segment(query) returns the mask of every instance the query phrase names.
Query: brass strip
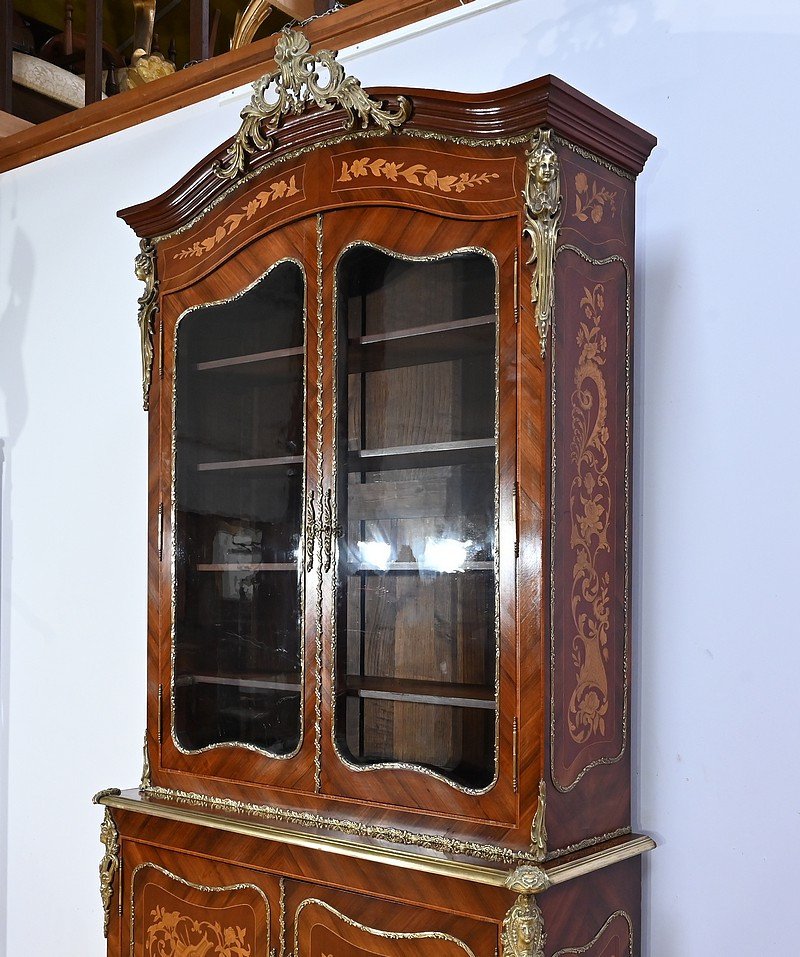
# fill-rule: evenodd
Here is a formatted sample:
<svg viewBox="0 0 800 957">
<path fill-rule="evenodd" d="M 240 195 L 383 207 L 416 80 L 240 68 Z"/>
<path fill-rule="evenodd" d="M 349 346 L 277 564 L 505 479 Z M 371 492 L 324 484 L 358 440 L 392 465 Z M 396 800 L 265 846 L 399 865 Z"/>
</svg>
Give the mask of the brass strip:
<svg viewBox="0 0 800 957">
<path fill-rule="evenodd" d="M 285 814 L 284 822 L 301 824 L 305 829 L 299 830 L 283 824 L 257 823 L 216 814 L 202 808 L 151 803 L 127 795 L 101 792 L 96 803 L 153 817 L 207 827 L 212 829 L 345 856 L 495 887 L 507 887 L 508 870 L 475 863 L 430 857 L 405 847 L 387 848 L 361 844 L 344 837 L 309 832 L 308 827 L 346 828 L 350 824 L 349 833 L 380 839 L 380 830 L 392 831 L 395 841 L 400 841 L 402 833 L 418 838 L 422 846 L 442 850 L 448 839 L 435 836 L 369 826 L 360 822 L 332 819 L 306 813 L 262 806 L 262 814 L 270 813 L 274 820 L 281 820 L 281 813 Z M 655 842 L 647 836 L 637 836 L 614 847 L 588 853 L 579 861 L 539 865 L 553 886 L 638 855 L 655 847 Z M 533 860 L 530 853 L 501 847 L 448 840 L 452 847 L 449 853 L 477 856 L 476 851 L 482 849 L 485 858 L 507 866 Z M 180 793 L 152 787 L 147 793 L 160 797 L 172 796 L 181 799 Z M 214 799 L 206 799 L 211 806 Z"/>
<path fill-rule="evenodd" d="M 518 324 L 519 318 L 519 284 L 518 280 L 519 268 L 519 249 L 515 247 L 514 256 L 513 292 L 514 300 L 514 318 L 515 324 Z"/>
<path fill-rule="evenodd" d="M 323 380 L 324 372 L 324 345 L 323 341 L 324 319 L 324 299 L 323 294 L 324 272 L 324 249 L 323 214 L 318 214 L 316 218 L 316 255 L 317 277 L 316 303 L 317 313 L 317 420 L 316 424 L 317 480 L 321 523 L 322 513 L 324 468 L 323 461 L 323 438 L 324 402 Z M 322 668 L 323 618 L 323 541 L 319 534 L 320 552 L 317 579 L 315 644 L 314 709 L 314 784 L 316 793 L 321 792 L 322 758 Z"/>
<path fill-rule="evenodd" d="M 162 743 L 162 723 L 163 701 L 163 685 L 159 684 L 158 689 L 157 708 L 158 706 L 157 725 L 157 739 L 159 746 L 159 750 Z"/>
<path fill-rule="evenodd" d="M 376 937 L 400 941 L 427 940 L 440 940 L 455 944 L 460 948 L 470 957 L 475 957 L 474 952 L 462 941 L 452 935 L 437 931 L 419 932 L 394 932 L 381 930 L 367 926 L 347 916 L 322 900 L 315 898 L 305 898 L 297 908 L 294 919 L 294 954 L 299 957 L 300 953 L 299 928 L 299 917 L 305 907 L 315 905 L 323 908 L 349 926 Z"/>
<path fill-rule="evenodd" d="M 163 321 L 159 321 L 159 378 L 163 380 L 165 367 L 164 350 L 164 325 Z"/>
<path fill-rule="evenodd" d="M 512 756 L 513 778 L 513 792 L 518 793 L 518 721 L 516 716 L 513 720 L 512 739 Z"/>
<path fill-rule="evenodd" d="M 588 952 L 600 939 L 605 931 L 617 917 L 624 917 L 628 925 L 629 931 L 629 957 L 633 957 L 634 951 L 634 939 L 633 924 L 629 915 L 625 911 L 619 910 L 609 916 L 609 917 L 592 940 L 585 945 L 577 947 L 568 947 L 560 950 L 553 955 L 553 957 L 564 957 L 569 954 L 575 955 Z"/>
<path fill-rule="evenodd" d="M 158 519 L 157 542 L 158 560 L 161 561 L 163 556 L 163 532 L 164 510 L 163 502 L 158 504 Z"/>
<path fill-rule="evenodd" d="M 564 138 L 557 134 L 553 134 L 553 138 L 556 143 L 569 149 L 579 155 L 607 169 L 620 177 L 630 181 L 635 182 L 636 178 L 635 176 L 592 152 Z"/>
<path fill-rule="evenodd" d="M 552 850 L 547 852 L 546 859 L 551 860 L 569 855 L 574 853 L 623 836 L 629 835 L 633 832 L 631 826 L 626 826 L 601 835 L 597 835 L 579 842 L 571 844 L 559 849 Z"/>
</svg>

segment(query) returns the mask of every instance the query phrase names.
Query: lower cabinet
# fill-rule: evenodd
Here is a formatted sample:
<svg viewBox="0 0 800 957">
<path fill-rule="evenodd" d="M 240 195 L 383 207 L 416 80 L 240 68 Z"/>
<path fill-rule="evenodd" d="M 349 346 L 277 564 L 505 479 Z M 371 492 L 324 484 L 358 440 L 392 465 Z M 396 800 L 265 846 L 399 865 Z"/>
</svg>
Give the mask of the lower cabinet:
<svg viewBox="0 0 800 957">
<path fill-rule="evenodd" d="M 524 865 L 512 869 L 440 856 L 416 856 L 372 844 L 349 844 L 312 831 L 280 833 L 234 817 L 203 815 L 203 825 L 189 823 L 190 813 L 181 808 L 179 821 L 131 810 L 134 800 L 113 796 L 103 832 L 107 850 L 101 868 L 108 925 L 108 957 L 565 957 L 576 953 L 590 957 L 637 957 L 639 949 L 641 859 L 642 839 L 635 835 L 542 867 Z"/>
</svg>

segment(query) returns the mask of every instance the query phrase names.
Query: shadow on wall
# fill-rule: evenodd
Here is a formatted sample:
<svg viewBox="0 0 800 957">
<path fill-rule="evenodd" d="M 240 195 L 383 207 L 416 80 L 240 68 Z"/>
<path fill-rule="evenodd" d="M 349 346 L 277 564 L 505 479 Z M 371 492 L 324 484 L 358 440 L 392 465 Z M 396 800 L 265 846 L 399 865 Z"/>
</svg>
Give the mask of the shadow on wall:
<svg viewBox="0 0 800 957">
<path fill-rule="evenodd" d="M 7 255 L 6 242 L 0 249 L 0 262 L 8 263 L 8 275 L 0 278 L 7 291 L 0 293 L 5 302 L 0 311 L 0 444 L 0 783 L 0 907 L 0 954 L 6 954 L 8 880 L 8 832 L 10 693 L 10 626 L 11 614 L 13 534 L 11 519 L 12 472 L 13 450 L 24 428 L 28 415 L 28 397 L 24 373 L 22 347 L 30 309 L 34 256 L 32 247 L 23 233 L 12 228 L 17 208 L 8 202 L 7 213 L 0 220 L 0 235 L 10 236 L 11 256 Z"/>
</svg>

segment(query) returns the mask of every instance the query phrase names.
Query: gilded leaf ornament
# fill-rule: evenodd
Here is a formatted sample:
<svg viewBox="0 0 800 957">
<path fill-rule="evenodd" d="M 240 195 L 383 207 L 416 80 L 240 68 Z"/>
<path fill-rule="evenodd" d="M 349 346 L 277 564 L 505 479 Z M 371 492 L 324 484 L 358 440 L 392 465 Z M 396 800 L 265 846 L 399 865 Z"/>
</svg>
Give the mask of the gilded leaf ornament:
<svg viewBox="0 0 800 957">
<path fill-rule="evenodd" d="M 542 778 L 539 784 L 537 808 L 533 818 L 531 829 L 531 837 L 532 849 L 537 861 L 544 861 L 547 854 L 546 802 L 546 781 Z"/>
<path fill-rule="evenodd" d="M 213 233 L 174 254 L 173 259 L 182 260 L 201 257 L 212 250 L 220 243 L 238 229 L 242 222 L 247 222 L 259 211 L 271 204 L 278 203 L 300 194 L 295 175 L 291 175 L 288 179 L 279 180 L 270 184 L 236 212 L 229 214 Z"/>
<path fill-rule="evenodd" d="M 531 289 L 531 301 L 535 308 L 537 327 L 540 335 L 541 355 L 545 355 L 547 339 L 551 325 L 554 300 L 554 260 L 557 235 L 562 209 L 560 190 L 560 163 L 551 142 L 551 129 L 540 128 L 535 131 L 527 157 L 527 174 L 524 194 L 525 206 L 525 223 L 522 233 L 531 241 L 531 252 L 526 263 L 532 266 Z"/>
<path fill-rule="evenodd" d="M 578 328 L 577 343 L 581 350 L 575 373 L 572 401 L 572 425 L 571 458 L 576 470 L 570 489 L 571 532 L 570 543 L 575 555 L 571 599 L 574 633 L 572 647 L 577 682 L 569 703 L 568 724 L 570 734 L 575 743 L 583 743 L 606 732 L 605 720 L 609 707 L 607 674 L 609 617 L 610 613 L 609 574 L 598 570 L 598 557 L 609 550 L 608 529 L 612 502 L 608 470 L 607 390 L 603 372 L 607 341 L 600 328 L 604 306 L 604 286 L 598 283 L 591 289 L 585 288 L 580 304 L 585 319 Z"/>
<path fill-rule="evenodd" d="M 147 957 L 252 957 L 252 948 L 247 942 L 247 929 L 237 926 L 224 926 L 218 921 L 200 921 L 157 905 L 150 914 L 150 924 L 147 930 L 145 944 Z"/>
<path fill-rule="evenodd" d="M 120 861 L 119 855 L 120 851 L 119 834 L 108 807 L 106 806 L 100 832 L 100 839 L 105 847 L 105 852 L 99 867 L 101 897 L 104 915 L 104 937 L 108 937 L 111 903 L 114 880 L 118 870 Z"/>
<path fill-rule="evenodd" d="M 342 161 L 342 169 L 337 182 L 349 182 L 360 177 L 369 176 L 381 178 L 400 185 L 424 186 L 446 193 L 461 193 L 468 189 L 488 184 L 492 179 L 498 179 L 500 174 L 487 172 L 471 174 L 466 172 L 452 174 L 440 174 L 436 170 L 419 163 L 408 165 L 402 162 L 389 161 L 384 158 L 365 156 L 350 163 Z"/>
<path fill-rule="evenodd" d="M 215 168 L 216 175 L 224 179 L 235 179 L 244 172 L 250 156 L 260 152 L 270 152 L 275 146 L 274 134 L 281 126 L 286 116 L 301 114 L 312 104 L 327 112 L 338 105 L 348 113 L 345 128 L 352 130 L 358 119 L 364 129 L 372 122 L 387 132 L 400 126 L 410 117 L 411 105 L 408 99 L 400 96 L 396 110 L 391 109 L 367 96 L 356 78 L 347 75 L 343 67 L 336 59 L 337 52 L 322 50 L 311 54 L 309 40 L 299 31 L 284 28 L 276 45 L 275 60 L 279 70 L 254 82 L 251 103 L 241 111 L 242 124 L 226 154 Z M 320 80 L 320 72 L 328 75 L 326 80 Z"/>
<path fill-rule="evenodd" d="M 142 362 L 143 407 L 146 412 L 149 408 L 149 396 L 152 374 L 154 350 L 153 343 L 156 314 L 158 310 L 158 284 L 156 270 L 157 255 L 155 246 L 147 239 L 141 239 L 140 244 L 140 252 L 134 261 L 136 278 L 145 283 L 145 291 L 138 300 L 138 320 L 140 331 Z"/>
</svg>

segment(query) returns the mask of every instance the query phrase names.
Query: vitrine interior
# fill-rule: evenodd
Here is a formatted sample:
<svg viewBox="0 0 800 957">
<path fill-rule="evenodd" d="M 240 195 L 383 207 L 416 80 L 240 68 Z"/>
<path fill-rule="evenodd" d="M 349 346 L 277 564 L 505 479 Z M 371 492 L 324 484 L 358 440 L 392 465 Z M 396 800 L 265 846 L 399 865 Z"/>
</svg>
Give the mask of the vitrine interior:
<svg viewBox="0 0 800 957">
<path fill-rule="evenodd" d="M 147 285 L 140 302 L 144 400 L 149 409 L 151 541 L 147 736 L 139 791 L 102 793 L 106 852 L 100 874 L 111 956 L 178 957 L 189 947 L 255 957 L 254 944 L 278 957 L 341 954 L 494 957 L 555 957 L 570 953 L 634 957 L 639 948 L 640 855 L 654 843 L 631 832 L 630 741 L 630 488 L 634 183 L 656 140 L 551 76 L 493 94 L 365 92 L 348 81 L 331 53 L 311 54 L 301 34 L 287 30 L 278 49 L 280 72 L 264 79 L 237 135 L 163 196 L 120 213 L 143 239 L 136 270 Z M 242 916 L 253 901 L 266 916 Z"/>
<path fill-rule="evenodd" d="M 337 497 L 342 533 L 339 539 L 335 677 L 337 746 L 343 758 L 361 766 L 398 763 L 422 767 L 469 788 L 486 789 L 494 779 L 499 639 L 496 615 L 497 355 L 497 268 L 490 253 L 464 250 L 429 258 L 400 257 L 373 246 L 353 245 L 343 253 L 336 268 L 338 345 Z"/>
</svg>

